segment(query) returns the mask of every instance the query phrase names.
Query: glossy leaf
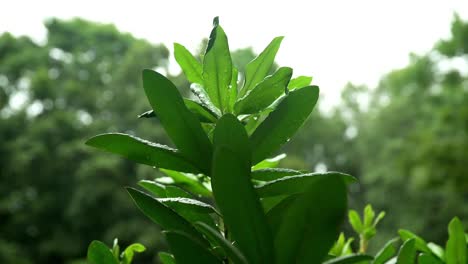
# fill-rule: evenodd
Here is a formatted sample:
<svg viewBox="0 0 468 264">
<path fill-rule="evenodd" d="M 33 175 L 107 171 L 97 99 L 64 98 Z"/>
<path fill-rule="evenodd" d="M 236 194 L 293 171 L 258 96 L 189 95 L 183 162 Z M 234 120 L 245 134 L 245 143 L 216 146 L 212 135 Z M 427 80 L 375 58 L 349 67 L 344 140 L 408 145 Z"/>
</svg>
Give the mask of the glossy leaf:
<svg viewBox="0 0 468 264">
<path fill-rule="evenodd" d="M 250 151 L 248 138 L 245 130 L 242 124 L 232 115 L 225 115 L 218 122 L 214 134 L 214 140 L 215 152 L 213 160 L 212 177 L 212 182 L 213 194 L 231 236 L 250 263 L 273 263 L 273 248 L 270 230 L 269 230 L 263 210 L 260 204 L 259 199 L 252 185 L 250 175 Z"/>
<path fill-rule="evenodd" d="M 162 75 L 154 71 L 148 69 L 143 71 L 143 84 L 146 95 L 152 107 L 165 130 L 174 143 L 182 154 L 203 172 L 208 174 L 210 167 L 209 161 L 212 154 L 212 147 L 209 139 L 203 130 L 199 121 L 195 115 L 187 108 L 179 92 L 172 82 Z"/>
<path fill-rule="evenodd" d="M 253 89 L 246 93 L 246 95 L 238 100 L 235 105 L 234 108 L 236 114 L 252 114 L 257 113 L 263 110 L 267 107 L 271 105 L 275 100 L 285 93 L 285 90 L 292 75 L 292 69 L 288 67 L 282 67 L 277 70 L 273 75 L 267 77 L 253 88 Z"/>
<path fill-rule="evenodd" d="M 203 85 L 203 78 L 202 74 L 203 70 L 201 63 L 182 45 L 174 42 L 174 55 L 175 59 L 181 68 L 189 82 L 194 83 L 198 83 Z"/>
<path fill-rule="evenodd" d="M 216 114 L 210 110 L 210 109 L 203 105 L 198 103 L 198 102 L 188 99 L 184 98 L 184 102 L 187 107 L 192 113 L 196 114 L 200 122 L 211 123 L 215 123 L 217 120 Z"/>
<path fill-rule="evenodd" d="M 271 155 L 276 151 L 294 135 L 297 130 L 301 127 L 312 111 L 318 98 L 319 90 L 317 86 L 312 86 L 290 92 L 279 104 L 274 111 L 270 113 L 268 117 L 259 125 L 250 138 L 250 140 L 253 152 L 252 157 L 252 163 L 255 164 L 261 161 Z"/>
<path fill-rule="evenodd" d="M 415 241 L 415 245 L 416 249 L 422 252 L 426 253 L 430 253 L 431 251 L 431 249 L 427 246 L 427 242 L 425 241 L 420 237 L 413 233 L 409 231 L 404 229 L 400 229 L 398 232 L 399 235 L 402 240 L 405 241 L 409 239 L 414 239 Z"/>
<path fill-rule="evenodd" d="M 214 105 L 209 97 L 209 96 L 202 85 L 195 83 L 191 83 L 190 88 L 191 92 L 199 99 L 201 105 L 212 113 L 214 113 L 217 118 L 221 117 L 221 113 L 219 109 Z"/>
<path fill-rule="evenodd" d="M 208 249 L 205 245 L 200 244 L 197 240 L 188 235 L 179 231 L 167 231 L 169 232 L 164 232 L 168 243 L 174 256 L 175 260 L 177 264 L 222 264 L 222 262 L 215 257 Z"/>
<path fill-rule="evenodd" d="M 456 217 L 450 221 L 448 228 L 449 238 L 447 242 L 446 249 L 445 258 L 447 264 L 467 264 L 467 243 L 465 237 L 464 229 L 463 225 L 459 219 Z"/>
<path fill-rule="evenodd" d="M 245 83 L 243 89 L 239 92 L 242 98 L 246 93 L 252 89 L 266 77 L 274 63 L 274 60 L 277 52 L 284 37 L 280 36 L 273 39 L 267 47 L 253 60 L 246 65 L 245 76 Z"/>
<path fill-rule="evenodd" d="M 410 239 L 406 241 L 405 241 L 403 245 L 401 246 L 397 257 L 396 264 L 414 264 L 416 258 L 416 254 L 415 239 Z"/>
<path fill-rule="evenodd" d="M 199 169 L 192 163 L 185 158 L 176 150 L 167 146 L 154 143 L 126 134 L 114 133 L 110 133 L 108 134 L 103 134 L 93 137 L 86 142 L 87 145 L 112 153 L 116 154 L 138 163 L 163 168 L 181 171 L 198 173 Z"/>
<path fill-rule="evenodd" d="M 200 201 L 194 199 L 177 197 L 175 198 L 161 198 L 157 199 L 158 201 L 178 212 L 180 208 L 180 210 L 186 210 L 198 213 L 207 214 L 216 213 L 216 210 L 210 205 Z"/>
<path fill-rule="evenodd" d="M 144 180 L 142 180 L 138 182 L 138 186 L 139 185 L 147 190 L 157 197 L 163 198 L 167 197 L 166 191 L 166 187 L 162 184 L 158 183 L 154 181 Z"/>
<path fill-rule="evenodd" d="M 169 186 L 165 186 L 165 191 L 167 199 L 168 198 L 180 197 L 185 198 L 193 198 L 193 195 L 192 195 L 181 188 L 180 188 L 176 186 L 168 185 Z"/>
<path fill-rule="evenodd" d="M 337 172 L 328 172 L 324 173 L 313 173 L 290 176 L 285 177 L 260 185 L 256 187 L 257 192 L 260 197 L 268 197 L 282 195 L 289 195 L 301 193 L 307 190 L 310 185 L 316 182 L 319 182 L 322 178 L 337 177 L 341 178 L 345 182 L 354 182 L 357 180 L 350 175 Z"/>
<path fill-rule="evenodd" d="M 354 254 L 353 255 L 349 255 L 336 258 L 326 261 L 322 264 L 351 264 L 364 262 L 369 261 L 373 259 L 373 257 L 368 255 Z"/>
<path fill-rule="evenodd" d="M 132 198 L 139 209 L 148 217 L 154 222 L 160 225 L 163 229 L 173 231 L 171 230 L 176 230 L 184 232 L 192 236 L 203 244 L 208 245 L 208 243 L 196 229 L 186 220 L 174 211 L 167 206 L 157 200 L 146 194 L 142 192 L 132 188 L 126 188 L 128 192 Z"/>
<path fill-rule="evenodd" d="M 288 156 L 284 153 L 283 153 L 274 157 L 265 159 L 258 163 L 254 166 L 251 168 L 254 170 L 266 169 L 271 168 L 275 168 L 279 165 L 280 161 L 287 157 Z"/>
<path fill-rule="evenodd" d="M 229 86 L 231 82 L 232 74 L 232 62 L 227 37 L 222 27 L 215 23 L 214 27 L 211 32 L 203 62 L 203 72 L 204 86 L 209 97 L 214 105 L 223 113 L 228 110 L 229 100 Z"/>
<path fill-rule="evenodd" d="M 196 175 L 187 173 L 182 173 L 177 171 L 161 169 L 161 173 L 162 172 L 172 178 L 174 184 L 178 185 L 195 194 L 198 194 L 204 196 L 209 197 L 211 196 L 211 192 L 204 184 L 200 182 Z M 156 179 L 157 182 L 160 179 Z"/>
<path fill-rule="evenodd" d="M 234 112 L 234 106 L 237 100 L 238 94 L 238 83 L 237 85 L 238 79 L 238 69 L 234 67 L 232 69 L 232 75 L 231 82 L 229 90 L 230 91 L 229 96 L 229 102 L 230 112 Z"/>
<path fill-rule="evenodd" d="M 222 248 L 226 254 L 229 259 L 235 264 L 245 264 L 249 263 L 247 261 L 241 252 L 227 240 L 217 231 L 213 228 L 203 223 L 198 222 L 194 225 L 201 230 L 211 241 L 216 241 L 216 244 Z"/>
<path fill-rule="evenodd" d="M 176 264 L 175 260 L 173 255 L 166 252 L 160 252 L 159 251 L 158 256 L 162 264 Z"/>
<path fill-rule="evenodd" d="M 328 177 L 321 177 L 316 181 L 309 185 L 305 192 L 299 195 L 292 196 L 278 205 L 282 210 L 271 209 L 280 212 L 275 214 L 273 212 L 267 216 L 278 219 L 271 219 L 269 224 L 276 223 L 271 227 L 276 229 L 274 240 L 277 259 L 277 264 L 296 263 L 321 263 L 334 243 L 339 234 L 338 230 L 344 219 L 346 211 L 347 201 L 347 195 L 345 185 L 342 178 L 338 175 L 331 175 Z"/>
<path fill-rule="evenodd" d="M 116 259 L 109 248 L 103 243 L 99 241 L 95 240 L 89 245 L 87 253 L 87 260 L 92 264 L 119 264 L 118 260 Z"/>
<path fill-rule="evenodd" d="M 301 171 L 293 170 L 294 169 L 280 168 L 265 168 L 267 169 L 254 170 L 251 174 L 252 179 L 260 181 L 271 181 L 279 179 L 288 176 L 303 174 Z"/>
<path fill-rule="evenodd" d="M 443 261 L 445 261 L 445 249 L 440 246 L 434 243 L 430 242 L 427 245 L 430 249 L 433 254 Z"/>
<path fill-rule="evenodd" d="M 383 264 L 385 263 L 394 256 L 397 251 L 395 244 L 396 241 L 398 241 L 398 238 L 393 238 L 395 239 L 390 240 L 383 246 L 381 250 L 379 250 L 375 256 L 374 261 L 373 260 L 372 264 Z"/>
<path fill-rule="evenodd" d="M 312 81 L 313 78 L 308 76 L 298 76 L 298 77 L 291 79 L 291 80 L 288 85 L 288 89 L 291 90 L 302 88 L 310 85 Z"/>
</svg>

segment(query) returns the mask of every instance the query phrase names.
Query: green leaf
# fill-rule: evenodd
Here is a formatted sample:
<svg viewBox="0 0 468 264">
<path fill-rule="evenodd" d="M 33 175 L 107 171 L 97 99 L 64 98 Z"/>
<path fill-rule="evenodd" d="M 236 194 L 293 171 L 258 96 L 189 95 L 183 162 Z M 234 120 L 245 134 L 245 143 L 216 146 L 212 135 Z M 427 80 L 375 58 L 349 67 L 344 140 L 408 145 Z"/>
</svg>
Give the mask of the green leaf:
<svg viewBox="0 0 468 264">
<path fill-rule="evenodd" d="M 360 217 L 358 213 L 354 210 L 349 210 L 348 216 L 349 220 L 350 223 L 354 230 L 355 231 L 359 234 L 361 234 L 364 230 L 364 228 Z"/>
<path fill-rule="evenodd" d="M 430 242 L 427 245 L 430 249 L 432 253 L 440 259 L 440 260 L 445 261 L 445 249 L 440 246 L 434 243 Z"/>
<path fill-rule="evenodd" d="M 327 172 L 323 173 L 310 173 L 284 177 L 258 186 L 256 188 L 257 192 L 260 197 L 268 197 L 282 195 L 289 195 L 301 193 L 307 190 L 310 185 L 321 180 L 322 178 L 337 177 L 341 178 L 345 182 L 354 182 L 355 178 L 347 174 L 336 172 Z"/>
<path fill-rule="evenodd" d="M 270 113 L 268 117 L 259 125 L 250 138 L 251 145 L 253 150 L 252 159 L 252 163 L 255 164 L 261 161 L 271 155 L 281 147 L 285 143 L 289 140 L 305 121 L 313 109 L 318 98 L 319 90 L 317 86 L 312 86 L 290 92 L 279 104 L 274 111 Z"/>
<path fill-rule="evenodd" d="M 174 257 L 174 256 L 166 252 L 159 252 L 158 255 L 159 258 L 162 263 L 163 264 L 176 264 Z"/>
<path fill-rule="evenodd" d="M 447 242 L 445 256 L 447 264 L 467 264 L 467 244 L 464 233 L 464 229 L 463 225 L 459 219 L 456 217 L 450 221 L 448 228 L 449 238 Z"/>
<path fill-rule="evenodd" d="M 194 83 L 190 85 L 190 89 L 193 94 L 199 99 L 201 105 L 205 108 L 209 110 L 210 112 L 215 114 L 216 118 L 220 118 L 221 114 L 220 110 L 213 104 L 209 97 L 209 96 L 202 85 L 195 83 Z"/>
<path fill-rule="evenodd" d="M 211 123 L 215 123 L 217 120 L 216 114 L 211 110 L 207 107 L 195 101 L 188 99 L 184 98 L 184 102 L 186 106 L 192 113 L 196 114 L 200 122 Z"/>
<path fill-rule="evenodd" d="M 279 179 L 288 176 L 290 176 L 302 174 L 302 172 L 296 170 L 284 168 L 268 168 L 264 169 L 261 169 L 252 171 L 251 175 L 252 179 L 262 181 L 271 181 Z"/>
<path fill-rule="evenodd" d="M 373 260 L 372 264 L 382 264 L 386 263 L 389 259 L 393 257 L 397 251 L 395 244 L 395 242 L 399 240 L 398 238 L 395 238 L 390 240 L 381 248 L 383 249 L 379 250 L 375 256 L 374 261 Z"/>
<path fill-rule="evenodd" d="M 198 213 L 205 214 L 217 213 L 215 209 L 210 205 L 200 201 L 193 199 L 176 197 L 178 198 L 162 198 L 156 199 L 160 202 L 177 212 L 186 210 Z"/>
<path fill-rule="evenodd" d="M 283 153 L 271 158 L 265 159 L 258 163 L 251 169 L 256 170 L 271 168 L 275 168 L 279 165 L 280 161 L 284 159 L 287 155 L 284 153 Z"/>
<path fill-rule="evenodd" d="M 128 192 L 132 198 L 139 209 L 148 217 L 154 222 L 160 225 L 163 229 L 173 231 L 171 230 L 176 230 L 184 232 L 190 235 L 202 243 L 208 246 L 208 243 L 198 231 L 186 220 L 174 211 L 167 206 L 157 200 L 146 194 L 138 190 L 131 188 L 126 188 Z"/>
<path fill-rule="evenodd" d="M 423 253 L 419 255 L 418 260 L 418 264 L 442 264 L 445 263 L 435 257 L 431 255 L 426 253 Z"/>
<path fill-rule="evenodd" d="M 364 209 L 364 225 L 367 229 L 367 227 L 371 227 L 374 219 L 375 217 L 375 213 L 371 205 L 369 203 Z"/>
<path fill-rule="evenodd" d="M 169 198 L 179 197 L 186 198 L 193 198 L 193 196 L 192 195 L 181 188 L 180 188 L 176 186 L 167 185 L 169 186 L 165 186 L 166 197 Z"/>
<path fill-rule="evenodd" d="M 385 217 L 385 212 L 383 211 L 381 212 L 380 212 L 376 218 L 375 218 L 373 223 L 373 227 L 376 227 L 381 220 Z"/>
<path fill-rule="evenodd" d="M 400 229 L 398 232 L 398 233 L 400 237 L 403 241 L 406 241 L 410 239 L 414 239 L 415 241 L 415 245 L 416 249 L 425 253 L 430 253 L 431 251 L 431 249 L 427 246 L 427 242 L 423 239 L 415 234 L 409 231 L 404 229 Z"/>
<path fill-rule="evenodd" d="M 176 171 L 170 170 L 160 169 L 160 171 L 172 178 L 174 184 L 178 185 L 195 194 L 201 195 L 207 197 L 211 197 L 211 191 L 203 184 L 202 184 L 195 174 L 183 173 Z M 158 179 L 155 180 L 158 181 Z"/>
<path fill-rule="evenodd" d="M 242 124 L 232 115 L 228 114 L 223 116 L 218 122 L 214 134 L 214 140 L 215 152 L 213 160 L 212 175 L 212 182 L 213 194 L 224 219 L 224 221 L 233 239 L 250 263 L 273 263 L 273 248 L 271 234 L 267 224 L 265 216 L 257 195 L 251 183 L 250 172 L 251 167 L 249 141 L 245 130 Z"/>
<path fill-rule="evenodd" d="M 322 264 L 348 264 L 359 263 L 365 261 L 369 261 L 373 259 L 373 257 L 368 255 L 354 254 L 353 255 L 349 255 L 336 258 L 326 261 Z"/>
<path fill-rule="evenodd" d="M 238 79 L 238 69 L 234 67 L 232 69 L 232 75 L 231 82 L 229 90 L 230 90 L 229 99 L 230 112 L 233 112 L 234 106 L 237 100 L 238 94 L 238 87 L 237 83 Z"/>
<path fill-rule="evenodd" d="M 143 71 L 143 83 L 145 92 L 152 107 L 169 136 L 182 154 L 202 171 L 207 175 L 210 170 L 210 161 L 212 154 L 212 148 L 211 143 L 207 136 L 203 130 L 200 123 L 197 118 L 186 106 L 179 92 L 172 82 L 162 75 L 154 71 L 147 69 Z"/>
<path fill-rule="evenodd" d="M 290 91 L 296 89 L 302 88 L 310 85 L 312 81 L 313 78 L 308 76 L 298 76 L 298 77 L 291 79 L 291 80 L 288 85 L 288 88 Z"/>
<path fill-rule="evenodd" d="M 211 100 L 216 107 L 221 110 L 221 113 L 225 113 L 229 105 L 229 86 L 231 82 L 232 74 L 232 62 L 227 37 L 222 27 L 218 25 L 215 25 L 210 35 L 210 37 L 204 57 L 203 64 L 203 72 L 204 86 Z"/>
<path fill-rule="evenodd" d="M 166 187 L 162 184 L 158 183 L 154 181 L 144 180 L 142 180 L 138 182 L 138 186 L 139 185 L 147 190 L 157 197 L 163 198 L 167 197 L 166 191 Z"/>
<path fill-rule="evenodd" d="M 345 217 L 347 202 L 347 195 L 345 185 L 341 176 L 333 174 L 327 177 L 321 177 L 316 181 L 310 184 L 304 193 L 287 198 L 276 207 L 272 209 L 272 213 L 267 216 L 278 218 L 269 220 L 271 227 L 276 229 L 274 240 L 277 259 L 277 264 L 296 263 L 300 264 L 313 263 L 320 263 L 324 259 L 337 238 L 339 233 L 338 230 Z M 282 210 L 275 210 L 275 208 L 279 208 Z M 280 213 L 273 213 L 274 210 Z"/>
<path fill-rule="evenodd" d="M 222 248 L 226 253 L 227 257 L 235 264 L 245 264 L 249 263 L 247 261 L 241 252 L 227 240 L 217 231 L 213 228 L 203 223 L 199 222 L 194 224 L 196 225 L 195 226 L 199 228 L 211 241 L 216 241 L 216 244 Z"/>
<path fill-rule="evenodd" d="M 138 253 L 144 252 L 146 249 L 142 244 L 138 243 L 134 243 L 127 247 L 122 254 L 122 264 L 129 264 L 132 262 L 133 258 L 135 252 Z"/>
<path fill-rule="evenodd" d="M 103 243 L 99 241 L 95 240 L 89 245 L 87 253 L 87 261 L 93 264 L 119 264 L 118 260 L 114 257 L 110 249 Z"/>
<path fill-rule="evenodd" d="M 283 37 L 281 36 L 273 39 L 267 47 L 253 60 L 246 65 L 245 76 L 245 83 L 243 88 L 240 92 L 240 96 L 243 97 L 246 93 L 252 89 L 266 77 L 270 70 L 274 62 L 275 57 L 278 50 L 283 39 Z"/>
<path fill-rule="evenodd" d="M 282 67 L 277 70 L 273 75 L 267 77 L 253 88 L 253 89 L 246 93 L 246 95 L 238 100 L 235 105 L 234 108 L 236 114 L 252 114 L 260 112 L 270 105 L 279 97 L 284 94 L 288 83 L 292 75 L 292 69 L 288 67 Z"/>
<path fill-rule="evenodd" d="M 195 167 L 192 163 L 185 158 L 176 150 L 166 146 L 154 143 L 129 135 L 117 133 L 111 133 L 107 134 L 103 134 L 92 137 L 85 143 L 88 145 L 102 150 L 116 154 L 138 163 L 153 166 L 181 171 L 198 173 L 199 169 Z"/>
<path fill-rule="evenodd" d="M 215 257 L 209 250 L 205 245 L 201 244 L 195 239 L 189 235 L 179 231 L 167 231 L 163 233 L 165 233 L 166 239 L 169 245 L 174 256 L 175 260 L 177 264 L 221 264 L 222 262 Z"/>
<path fill-rule="evenodd" d="M 277 205 L 285 199 L 289 197 L 289 195 L 279 195 L 281 196 L 277 196 L 261 198 L 261 203 L 265 213 L 268 213 L 271 209 Z"/>
<path fill-rule="evenodd" d="M 174 42 L 174 55 L 175 59 L 182 69 L 185 75 L 189 82 L 194 83 L 198 83 L 203 85 L 203 78 L 202 74 L 203 70 L 201 63 L 182 45 Z"/>
<path fill-rule="evenodd" d="M 415 239 L 410 239 L 406 241 L 405 241 L 403 245 L 401 246 L 397 257 L 396 264 L 414 264 L 416 258 L 416 254 Z"/>
</svg>

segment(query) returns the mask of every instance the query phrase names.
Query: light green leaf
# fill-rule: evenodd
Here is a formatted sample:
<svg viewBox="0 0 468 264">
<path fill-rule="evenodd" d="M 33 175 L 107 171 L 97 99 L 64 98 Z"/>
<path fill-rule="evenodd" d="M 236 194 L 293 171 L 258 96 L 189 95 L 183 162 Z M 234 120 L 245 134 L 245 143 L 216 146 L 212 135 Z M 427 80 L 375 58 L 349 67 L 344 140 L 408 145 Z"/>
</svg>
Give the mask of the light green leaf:
<svg viewBox="0 0 468 264">
<path fill-rule="evenodd" d="M 440 260 L 445 261 L 445 249 L 440 246 L 434 243 L 430 242 L 427 245 L 430 249 L 432 253 L 440 259 Z"/>
<path fill-rule="evenodd" d="M 132 198 L 139 209 L 148 217 L 154 222 L 160 225 L 163 229 L 173 231 L 171 230 L 176 230 L 184 232 L 190 235 L 199 241 L 203 244 L 208 245 L 208 243 L 198 231 L 186 220 L 174 211 L 167 206 L 157 200 L 146 194 L 138 190 L 131 188 L 126 188 L 128 192 Z"/>
<path fill-rule="evenodd" d="M 193 198 L 193 195 L 192 195 L 181 188 L 180 188 L 176 186 L 168 185 L 169 186 L 165 186 L 165 191 L 167 199 L 168 198 L 180 197 L 185 198 Z"/>
<path fill-rule="evenodd" d="M 220 118 L 221 114 L 220 110 L 213 104 L 209 97 L 209 96 L 202 85 L 195 83 L 194 83 L 190 85 L 190 89 L 193 94 L 199 99 L 201 105 L 205 108 L 209 110 L 210 112 L 215 114 L 216 118 Z"/>
<path fill-rule="evenodd" d="M 198 213 L 205 214 L 217 213 L 215 209 L 210 205 L 200 201 L 193 199 L 176 197 L 178 198 L 162 198 L 156 199 L 160 202 L 177 212 L 186 210 Z"/>
<path fill-rule="evenodd" d="M 364 228 L 360 217 L 358 213 L 354 210 L 349 210 L 348 217 L 350 223 L 354 230 L 359 234 L 361 234 L 364 230 Z"/>
<path fill-rule="evenodd" d="M 216 241 L 216 244 L 222 248 L 226 254 L 229 259 L 235 264 L 247 264 L 248 262 L 247 261 L 241 252 L 227 240 L 217 231 L 211 227 L 203 223 L 199 222 L 194 224 L 196 225 L 195 226 L 199 228 L 211 241 Z"/>
<path fill-rule="evenodd" d="M 201 195 L 207 197 L 211 197 L 211 192 L 204 184 L 200 182 L 196 175 L 188 173 L 182 173 L 177 171 L 161 169 L 159 170 L 168 176 L 173 179 L 173 184 L 179 185 L 181 187 L 195 194 Z M 157 182 L 160 179 L 156 179 Z"/>
<path fill-rule="evenodd" d="M 297 130 L 301 127 L 312 111 L 318 98 L 319 90 L 317 86 L 312 86 L 290 92 L 279 104 L 274 111 L 270 113 L 268 117 L 259 125 L 250 138 L 250 140 L 253 152 L 252 157 L 252 163 L 255 164 L 261 161 L 271 155 L 276 151 L 294 135 Z"/>
<path fill-rule="evenodd" d="M 369 261 L 373 259 L 373 257 L 368 255 L 354 254 L 353 255 L 349 255 L 336 258 L 326 261 L 322 264 L 348 264 L 359 263 Z"/>
<path fill-rule="evenodd" d="M 265 169 L 261 169 L 252 171 L 251 175 L 252 179 L 260 181 L 272 181 L 288 176 L 303 174 L 301 171 L 293 170 L 294 169 L 280 168 L 267 168 Z"/>
<path fill-rule="evenodd" d="M 229 102 L 230 112 L 233 112 L 234 106 L 237 100 L 238 94 L 238 87 L 237 83 L 238 79 L 238 69 L 234 67 L 232 69 L 232 75 L 231 82 L 229 90 L 230 90 L 229 99 L 230 100 Z"/>
<path fill-rule="evenodd" d="M 423 239 L 415 234 L 409 231 L 410 230 L 400 229 L 398 232 L 398 233 L 400 237 L 403 241 L 406 241 L 410 239 L 414 239 L 415 241 L 415 245 L 416 249 L 425 253 L 430 253 L 431 251 L 431 249 L 427 246 L 427 242 Z"/>
<path fill-rule="evenodd" d="M 201 63 L 182 45 L 174 42 L 174 55 L 175 59 L 182 69 L 185 75 L 189 82 L 194 83 L 198 83 L 203 85 L 203 78 L 202 74 L 203 70 Z"/>
<path fill-rule="evenodd" d="M 374 260 L 372 263 L 373 264 L 382 264 L 386 263 L 389 259 L 393 257 L 397 251 L 395 244 L 399 239 L 397 238 L 395 238 L 390 240 L 376 253 Z"/>
<path fill-rule="evenodd" d="M 277 52 L 284 37 L 280 36 L 273 39 L 267 47 L 253 60 L 246 65 L 245 76 L 245 81 L 243 89 L 240 92 L 240 97 L 243 97 L 246 93 L 252 89 L 266 77 L 270 70 L 274 62 L 275 57 Z"/>
<path fill-rule="evenodd" d="M 167 197 L 166 191 L 166 187 L 162 184 L 158 183 L 154 181 L 144 180 L 142 180 L 138 182 L 138 186 L 139 185 L 147 190 L 157 197 L 163 198 Z"/>
<path fill-rule="evenodd" d="M 196 114 L 200 122 L 211 123 L 215 123 L 217 120 L 216 114 L 210 110 L 210 109 L 203 105 L 195 101 L 188 99 L 184 98 L 184 102 L 186 106 L 192 113 Z"/>
<path fill-rule="evenodd" d="M 225 113 L 229 107 L 229 86 L 231 82 L 232 74 L 232 62 L 227 37 L 222 27 L 217 24 L 215 24 L 210 36 L 203 62 L 203 72 L 204 86 L 209 97 L 216 107 L 221 110 L 221 113 Z"/>
<path fill-rule="evenodd" d="M 246 93 L 246 95 L 238 100 L 235 105 L 234 108 L 236 114 L 254 114 L 260 112 L 270 105 L 279 97 L 284 94 L 288 83 L 292 75 L 292 69 L 288 67 L 282 67 L 277 70 L 273 75 L 267 77 L 253 88 L 253 89 Z"/>
<path fill-rule="evenodd" d="M 223 216 L 224 221 L 233 239 L 250 263 L 273 263 L 273 248 L 271 234 L 266 222 L 266 218 L 256 193 L 251 183 L 250 172 L 251 167 L 249 141 L 245 130 L 242 124 L 232 115 L 229 114 L 224 116 L 218 121 L 214 134 L 214 140 L 215 152 L 213 160 L 212 177 L 212 182 L 213 194 L 220 210 Z"/>
<path fill-rule="evenodd" d="M 416 254 L 415 239 L 410 239 L 406 241 L 405 241 L 403 245 L 401 246 L 397 257 L 396 264 L 414 264 L 416 258 Z"/>
<path fill-rule="evenodd" d="M 316 181 L 309 185 L 306 191 L 299 195 L 294 195 L 286 199 L 273 209 L 268 215 L 270 222 L 270 226 L 276 230 L 274 239 L 277 260 L 276 264 L 283 264 L 296 263 L 300 264 L 313 263 L 320 263 L 326 256 L 339 234 L 338 230 L 345 217 L 347 202 L 347 195 L 345 185 L 341 176 L 332 174 L 328 177 L 321 177 Z"/>
<path fill-rule="evenodd" d="M 103 243 L 99 241 L 95 240 L 89 245 L 87 253 L 87 261 L 91 263 L 92 264 L 119 264 L 118 260 L 116 259 L 109 248 Z"/>
<path fill-rule="evenodd" d="M 174 256 L 175 260 L 177 264 L 222 264 L 222 261 L 218 260 L 209 250 L 205 245 L 199 243 L 196 239 L 185 233 L 178 231 L 165 231 L 164 234 Z"/>
<path fill-rule="evenodd" d="M 257 170 L 271 168 L 275 168 L 279 165 L 280 161 L 287 157 L 288 156 L 284 153 L 283 153 L 271 158 L 265 159 L 258 163 L 254 166 L 252 168 L 253 170 Z"/>
<path fill-rule="evenodd" d="M 182 97 L 174 84 L 165 77 L 154 71 L 148 69 L 143 71 L 143 84 L 146 95 L 152 107 L 165 130 L 179 150 L 189 161 L 197 166 L 200 170 L 206 174 L 210 171 L 210 159 L 212 155 L 212 148 L 211 143 L 207 136 L 203 130 L 199 121 L 195 115 L 187 108 Z"/>
<path fill-rule="evenodd" d="M 373 226 L 372 225 L 373 221 L 375 217 L 375 213 L 371 205 L 369 203 L 364 209 L 364 226 L 365 228 Z"/>
<path fill-rule="evenodd" d="M 135 252 L 138 253 L 144 252 L 146 249 L 142 244 L 138 243 L 134 243 L 127 247 L 122 254 L 122 264 L 129 264 L 132 262 L 134 255 Z"/>
<path fill-rule="evenodd" d="M 113 133 L 103 134 L 92 137 L 85 144 L 108 152 L 116 154 L 138 163 L 153 166 L 181 171 L 198 173 L 199 169 L 192 163 L 182 156 L 180 152 L 167 146 L 154 143 L 127 134 Z"/>
<path fill-rule="evenodd" d="M 158 255 L 159 258 L 162 263 L 163 264 L 176 264 L 175 260 L 173 255 L 166 252 L 159 252 Z"/>
<path fill-rule="evenodd" d="M 354 182 L 355 178 L 350 175 L 342 173 L 336 172 L 328 172 L 324 173 L 310 173 L 284 177 L 255 187 L 259 197 L 268 197 L 282 195 L 289 195 L 301 193 L 307 190 L 310 185 L 321 180 L 322 178 L 337 177 L 341 178 L 345 182 Z"/>
<path fill-rule="evenodd" d="M 308 76 L 298 76 L 298 77 L 291 79 L 291 80 L 288 85 L 288 88 L 290 91 L 296 89 L 302 88 L 310 85 L 312 81 L 313 78 Z"/>
<path fill-rule="evenodd" d="M 463 225 L 459 219 L 456 217 L 450 221 L 448 228 L 449 238 L 447 242 L 446 249 L 445 258 L 447 264 L 467 264 L 467 244 L 464 233 L 464 229 Z"/>
</svg>

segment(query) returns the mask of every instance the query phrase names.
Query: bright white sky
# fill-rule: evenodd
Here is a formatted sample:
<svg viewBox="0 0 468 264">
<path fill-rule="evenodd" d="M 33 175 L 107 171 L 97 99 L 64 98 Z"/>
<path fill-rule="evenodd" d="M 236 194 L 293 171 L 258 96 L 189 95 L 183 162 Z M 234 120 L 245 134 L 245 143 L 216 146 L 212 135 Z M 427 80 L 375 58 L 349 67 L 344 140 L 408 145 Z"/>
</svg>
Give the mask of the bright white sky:
<svg viewBox="0 0 468 264">
<path fill-rule="evenodd" d="M 281 35 L 286 36 L 276 59 L 280 65 L 293 67 L 296 75 L 313 75 L 315 84 L 321 85 L 321 93 L 327 103 L 334 104 L 339 102 L 339 92 L 348 80 L 358 84 L 375 85 L 380 77 L 391 69 L 404 66 L 408 60 L 409 52 L 422 53 L 430 49 L 437 40 L 449 36 L 451 20 L 454 12 L 458 12 L 462 18 L 468 19 L 468 0 L 353 0 L 265 1 L 243 0 L 232 1 L 212 0 L 184 1 L 180 0 L 152 1 L 139 0 L 123 1 L 111 1 L 83 0 L 79 1 L 45 0 L 40 1 L 10 0 L 3 2 L 0 11 L 0 32 L 9 31 L 16 35 L 29 35 L 40 41 L 46 36 L 42 21 L 47 18 L 53 17 L 65 18 L 80 17 L 103 23 L 113 23 L 121 30 L 156 43 L 162 42 L 172 49 L 172 42 L 179 42 L 193 51 L 204 37 L 208 37 L 213 16 L 220 16 L 221 24 L 228 34 L 231 50 L 251 46 L 259 53 L 273 37 Z"/>
</svg>

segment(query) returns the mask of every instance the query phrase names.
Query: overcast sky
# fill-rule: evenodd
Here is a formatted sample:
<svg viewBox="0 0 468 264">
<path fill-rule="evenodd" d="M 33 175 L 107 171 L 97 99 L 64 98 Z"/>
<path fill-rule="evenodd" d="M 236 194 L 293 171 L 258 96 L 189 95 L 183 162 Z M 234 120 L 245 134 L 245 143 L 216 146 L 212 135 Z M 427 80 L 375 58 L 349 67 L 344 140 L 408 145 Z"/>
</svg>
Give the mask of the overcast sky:
<svg viewBox="0 0 468 264">
<path fill-rule="evenodd" d="M 406 65 L 409 52 L 422 53 L 430 49 L 436 41 L 449 36 L 450 24 L 454 12 L 458 12 L 462 18 L 468 19 L 468 0 L 427 0 L 423 1 L 405 0 L 379 1 L 381 0 L 273 1 L 238 0 L 234 1 L 183 1 L 179 0 L 153 1 L 136 0 L 126 1 L 105 1 L 91 0 L 72 1 L 46 0 L 38 1 L 10 0 L 2 3 L 0 11 L 0 33 L 8 31 L 16 35 L 29 35 L 39 41 L 45 37 L 45 31 L 42 23 L 46 18 L 53 17 L 65 18 L 80 17 L 94 21 L 114 24 L 121 30 L 156 43 L 162 42 L 172 49 L 172 42 L 179 42 L 193 51 L 204 37 L 208 37 L 213 16 L 220 16 L 221 24 L 228 35 L 231 49 L 251 46 L 259 53 L 274 36 L 286 36 L 276 59 L 281 66 L 291 66 L 295 71 L 295 75 L 310 75 L 314 77 L 314 83 L 321 86 L 321 92 L 327 102 L 331 104 L 339 102 L 339 92 L 346 82 L 350 81 L 360 84 L 375 85 L 380 76 L 392 69 Z"/>
</svg>

